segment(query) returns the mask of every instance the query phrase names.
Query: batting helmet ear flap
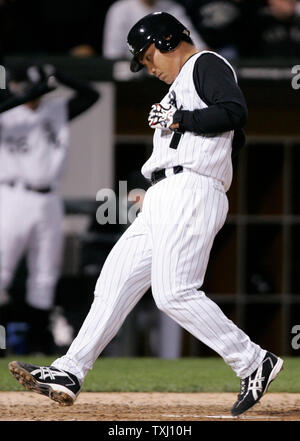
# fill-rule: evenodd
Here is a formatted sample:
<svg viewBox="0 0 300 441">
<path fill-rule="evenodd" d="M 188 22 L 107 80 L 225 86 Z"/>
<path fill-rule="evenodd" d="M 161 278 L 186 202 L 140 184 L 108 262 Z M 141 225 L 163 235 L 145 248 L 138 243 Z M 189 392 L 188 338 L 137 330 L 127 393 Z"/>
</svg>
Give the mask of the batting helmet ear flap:
<svg viewBox="0 0 300 441">
<path fill-rule="evenodd" d="M 177 34 L 179 33 L 175 32 L 172 34 L 165 36 L 161 36 L 156 39 L 154 43 L 156 48 L 162 52 L 168 52 L 171 50 L 175 49 L 184 38 L 184 35 L 189 36 L 191 32 L 186 29 L 185 28 L 182 34 Z"/>
</svg>

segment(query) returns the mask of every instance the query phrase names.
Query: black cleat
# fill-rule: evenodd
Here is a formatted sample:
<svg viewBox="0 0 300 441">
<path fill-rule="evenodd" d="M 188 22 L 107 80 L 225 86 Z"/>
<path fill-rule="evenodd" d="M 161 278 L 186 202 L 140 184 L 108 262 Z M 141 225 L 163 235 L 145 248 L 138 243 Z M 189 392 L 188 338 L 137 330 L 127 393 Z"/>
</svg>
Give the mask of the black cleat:
<svg viewBox="0 0 300 441">
<path fill-rule="evenodd" d="M 269 385 L 283 368 L 283 360 L 276 356 L 270 352 L 267 352 L 260 366 L 249 376 L 244 379 L 241 379 L 241 389 L 237 400 L 234 404 L 231 410 L 231 414 L 234 416 L 238 416 L 246 411 L 256 404 L 267 391 Z"/>
<path fill-rule="evenodd" d="M 76 376 L 63 370 L 57 369 L 51 366 L 41 367 L 17 361 L 13 361 L 9 363 L 9 369 L 12 374 L 26 389 L 46 396 L 64 406 L 71 406 L 75 400 L 80 391 L 80 385 Z"/>
</svg>

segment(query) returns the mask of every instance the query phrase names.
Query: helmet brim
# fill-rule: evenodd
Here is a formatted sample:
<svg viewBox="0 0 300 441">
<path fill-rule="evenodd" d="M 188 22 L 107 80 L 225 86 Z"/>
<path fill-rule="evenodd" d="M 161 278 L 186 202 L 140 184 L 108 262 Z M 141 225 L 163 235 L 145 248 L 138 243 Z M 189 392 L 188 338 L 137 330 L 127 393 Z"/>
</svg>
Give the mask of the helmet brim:
<svg viewBox="0 0 300 441">
<path fill-rule="evenodd" d="M 137 57 L 133 57 L 130 64 L 130 68 L 131 72 L 136 73 L 140 71 L 145 66 L 143 65 L 138 61 Z"/>
<path fill-rule="evenodd" d="M 143 69 L 144 65 L 139 62 L 139 57 L 143 54 L 141 53 L 145 52 L 152 43 L 152 41 L 151 41 L 149 42 L 148 42 L 142 47 L 137 51 L 135 52 L 130 65 L 130 70 L 135 73 Z"/>
</svg>

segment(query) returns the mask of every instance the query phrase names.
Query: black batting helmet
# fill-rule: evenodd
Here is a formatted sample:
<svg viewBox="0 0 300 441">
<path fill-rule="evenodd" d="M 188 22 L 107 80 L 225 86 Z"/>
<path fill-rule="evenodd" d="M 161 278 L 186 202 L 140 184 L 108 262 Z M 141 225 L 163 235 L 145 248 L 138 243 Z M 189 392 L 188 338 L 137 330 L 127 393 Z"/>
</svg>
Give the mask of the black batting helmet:
<svg viewBox="0 0 300 441">
<path fill-rule="evenodd" d="M 181 40 L 185 40 L 191 42 L 189 30 L 173 16 L 165 12 L 155 12 L 144 17 L 135 24 L 130 31 L 127 38 L 127 44 L 133 56 L 130 67 L 132 72 L 137 72 L 143 68 L 143 66 L 138 60 L 138 55 L 151 44 L 154 43 L 156 48 L 163 52 L 171 51 L 177 47 Z"/>
</svg>

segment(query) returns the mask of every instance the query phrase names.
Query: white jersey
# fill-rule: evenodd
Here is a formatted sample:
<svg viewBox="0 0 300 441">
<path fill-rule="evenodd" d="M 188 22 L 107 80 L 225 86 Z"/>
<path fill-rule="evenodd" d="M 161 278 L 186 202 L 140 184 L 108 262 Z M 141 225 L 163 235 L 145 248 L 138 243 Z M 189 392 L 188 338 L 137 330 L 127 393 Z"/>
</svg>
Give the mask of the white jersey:
<svg viewBox="0 0 300 441">
<path fill-rule="evenodd" d="M 19 181 L 33 187 L 48 187 L 55 188 L 62 173 L 65 163 L 66 155 L 69 145 L 69 130 L 67 120 L 67 110 L 66 99 L 56 98 L 49 98 L 42 101 L 40 105 L 35 111 L 24 105 L 19 106 L 0 115 L 0 182 L 15 181 Z"/>
<path fill-rule="evenodd" d="M 156 170 L 173 167 L 179 165 L 192 170 L 202 175 L 212 177 L 222 182 L 226 192 L 229 188 L 232 180 L 232 162 L 231 158 L 232 142 L 234 131 L 230 131 L 216 134 L 197 134 L 188 131 L 181 135 L 168 129 L 166 130 L 156 129 L 154 135 L 152 155 L 142 167 L 142 173 L 146 178 L 151 179 L 151 173 Z M 171 86 L 166 96 L 162 99 L 161 104 L 166 107 L 171 103 L 181 110 L 193 110 L 206 108 L 207 106 L 197 93 L 193 79 L 193 72 L 195 63 L 200 56 L 206 53 L 213 53 L 208 51 L 203 51 L 192 56 L 183 66 L 180 72 Z M 214 53 L 217 56 L 222 59 L 232 69 L 236 82 L 237 78 L 232 67 L 227 60 L 219 55 Z"/>
</svg>

